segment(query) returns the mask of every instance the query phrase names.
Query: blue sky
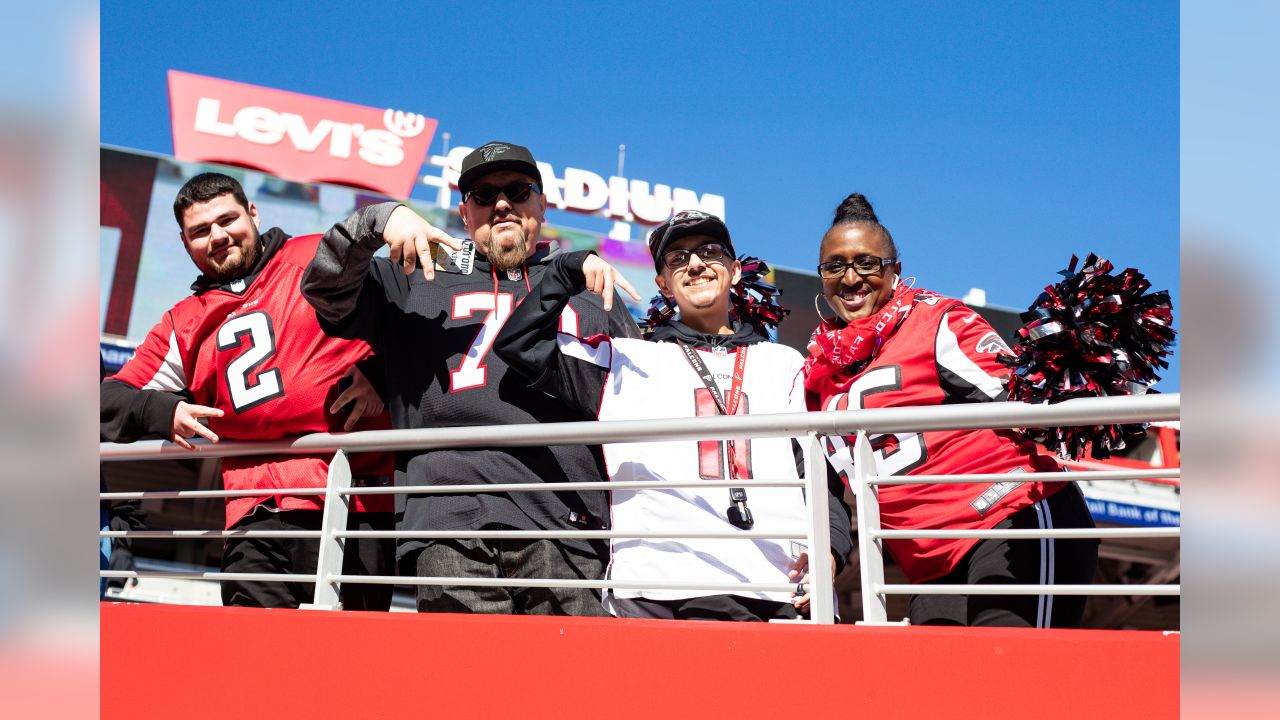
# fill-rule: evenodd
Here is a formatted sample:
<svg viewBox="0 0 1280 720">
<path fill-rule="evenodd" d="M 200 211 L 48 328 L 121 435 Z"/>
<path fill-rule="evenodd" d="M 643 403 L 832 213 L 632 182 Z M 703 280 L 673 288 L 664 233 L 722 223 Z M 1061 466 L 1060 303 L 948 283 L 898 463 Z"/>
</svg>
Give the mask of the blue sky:
<svg viewBox="0 0 1280 720">
<path fill-rule="evenodd" d="M 416 111 L 441 120 L 432 151 L 439 153 L 444 130 L 458 146 L 505 138 L 530 146 L 541 160 L 611 174 L 620 142 L 627 144 L 626 176 L 725 196 L 727 219 L 739 250 L 785 266 L 811 268 L 835 204 L 852 191 L 867 193 L 904 254 L 904 270 L 923 286 L 955 297 L 981 286 L 994 306 L 1025 307 L 1073 254 L 1099 253 L 1122 267 L 1135 266 L 1179 300 L 1179 21 L 1176 3 L 1127 4 L 901 3 L 888 8 L 844 3 L 774 6 L 746 3 L 702 3 L 681 6 L 442 2 L 395 11 L 348 3 L 204 3 L 198 12 L 180 4 L 109 4 L 102 6 L 101 139 L 106 144 L 171 153 L 166 71 L 176 69 L 367 105 Z M 1177 356 L 1159 390 L 1179 389 Z M 593 219 L 570 215 L 564 223 L 603 230 Z"/>
</svg>

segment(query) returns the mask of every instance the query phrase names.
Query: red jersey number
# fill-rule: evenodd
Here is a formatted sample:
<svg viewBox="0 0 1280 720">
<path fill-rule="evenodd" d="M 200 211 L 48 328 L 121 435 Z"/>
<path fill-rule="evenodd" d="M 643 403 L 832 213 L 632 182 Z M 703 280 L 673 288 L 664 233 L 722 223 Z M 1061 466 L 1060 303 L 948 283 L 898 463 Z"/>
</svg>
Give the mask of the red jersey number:
<svg viewBox="0 0 1280 720">
<path fill-rule="evenodd" d="M 217 336 L 217 347 L 219 351 L 239 350 L 244 343 L 242 338 L 247 335 L 249 340 L 241 353 L 226 365 L 225 376 L 227 390 L 235 412 L 238 414 L 285 394 L 279 369 L 272 369 L 258 373 L 258 369 L 276 353 L 276 341 L 270 316 L 264 312 L 258 311 L 231 318 L 219 328 Z"/>
<path fill-rule="evenodd" d="M 702 479 L 724 479 L 724 441 L 707 440 L 698 442 L 698 452 L 699 474 Z M 733 461 L 736 474 L 735 479 L 748 479 L 752 478 L 751 459 L 751 443 L 749 439 L 740 439 L 733 442 Z M 695 388 L 695 404 L 697 416 L 714 416 L 719 414 L 719 409 L 709 389 L 705 388 Z M 744 392 L 735 411 L 735 415 L 744 415 L 748 413 L 748 398 Z"/>
</svg>

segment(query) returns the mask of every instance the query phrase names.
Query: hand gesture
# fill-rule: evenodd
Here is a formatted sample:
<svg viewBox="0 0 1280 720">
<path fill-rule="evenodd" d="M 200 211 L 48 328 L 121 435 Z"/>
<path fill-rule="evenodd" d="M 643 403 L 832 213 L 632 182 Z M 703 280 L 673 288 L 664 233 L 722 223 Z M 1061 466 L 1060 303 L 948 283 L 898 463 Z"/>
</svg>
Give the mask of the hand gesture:
<svg viewBox="0 0 1280 720">
<path fill-rule="evenodd" d="M 383 230 L 383 240 L 390 248 L 390 258 L 393 262 L 402 266 L 405 275 L 411 275 L 417 265 L 421 265 L 425 277 L 429 280 L 434 279 L 434 270 L 433 245 L 444 245 L 453 250 L 460 250 L 460 243 L 446 233 L 436 228 L 407 207 L 402 205 L 392 212 Z"/>
<path fill-rule="evenodd" d="M 345 374 L 343 378 L 351 378 L 352 382 L 335 400 L 328 411 L 333 414 L 338 414 L 350 403 L 348 416 L 343 426 L 344 430 L 351 431 L 360 419 L 380 415 L 384 409 L 384 403 L 366 377 L 356 366 L 352 365 Z"/>
<path fill-rule="evenodd" d="M 175 410 L 172 424 L 170 440 L 176 444 L 188 450 L 193 450 L 194 446 L 187 439 L 198 435 L 207 439 L 214 444 L 220 439 L 214 432 L 200 422 L 198 418 L 207 417 L 222 417 L 225 412 L 216 408 L 191 404 L 181 400 Z"/>
<path fill-rule="evenodd" d="M 640 296 L 630 283 L 625 279 L 617 269 L 596 255 L 589 255 L 583 265 L 583 274 L 585 279 L 586 289 L 603 297 L 603 306 L 605 311 L 611 311 L 615 285 L 636 300 L 641 300 Z"/>
<path fill-rule="evenodd" d="M 809 569 L 809 559 L 807 550 L 801 552 L 799 556 L 794 562 L 788 573 L 789 581 L 808 584 L 810 580 Z M 793 591 L 791 595 L 793 604 L 802 615 L 808 612 L 810 601 L 810 592 L 799 595 Z M 835 579 L 835 563 L 831 562 L 832 579 Z"/>
</svg>

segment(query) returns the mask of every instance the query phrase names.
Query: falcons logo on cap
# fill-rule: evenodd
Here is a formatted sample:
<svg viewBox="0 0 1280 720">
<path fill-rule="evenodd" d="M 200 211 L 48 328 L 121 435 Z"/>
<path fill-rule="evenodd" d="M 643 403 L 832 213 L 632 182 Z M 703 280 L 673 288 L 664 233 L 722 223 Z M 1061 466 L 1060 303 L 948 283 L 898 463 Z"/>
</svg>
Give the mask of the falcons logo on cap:
<svg viewBox="0 0 1280 720">
<path fill-rule="evenodd" d="M 493 158 L 510 150 L 510 146 L 502 143 L 492 143 L 481 148 L 482 156 L 486 162 L 493 160 Z"/>
</svg>

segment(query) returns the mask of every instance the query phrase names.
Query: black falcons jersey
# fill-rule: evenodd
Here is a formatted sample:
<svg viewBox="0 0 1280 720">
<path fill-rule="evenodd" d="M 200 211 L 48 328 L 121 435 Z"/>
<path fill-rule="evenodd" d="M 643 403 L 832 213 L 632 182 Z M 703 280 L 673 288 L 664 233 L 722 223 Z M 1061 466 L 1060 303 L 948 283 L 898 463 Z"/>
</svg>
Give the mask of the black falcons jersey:
<svg viewBox="0 0 1280 720">
<path fill-rule="evenodd" d="M 382 363 L 385 379 L 384 395 L 395 428 L 416 428 L 556 422 L 579 419 L 560 403 L 533 389 L 490 350 L 499 329 L 544 271 L 553 251 L 541 244 L 524 268 L 499 272 L 478 252 L 469 275 L 450 262 L 429 282 L 418 268 L 410 277 L 388 259 L 372 257 L 383 244 L 382 229 L 397 203 L 387 203 L 364 208 L 327 232 L 303 278 L 302 290 L 329 334 L 368 341 Z M 396 479 L 398 485 L 474 484 L 599 481 L 605 478 L 599 446 L 562 445 L 547 447 L 405 451 L 398 453 Z M 608 496 L 602 491 L 585 492 L 523 492 L 507 494 L 411 495 L 405 501 L 404 528 L 459 531 L 501 524 L 520 529 L 593 529 L 607 526 Z M 637 326 L 621 302 L 606 314 L 598 297 L 587 294 L 574 297 L 559 322 L 566 333 L 639 337 Z M 401 548 L 411 548 L 421 543 L 405 542 Z"/>
</svg>

